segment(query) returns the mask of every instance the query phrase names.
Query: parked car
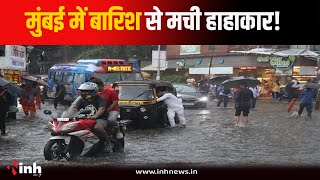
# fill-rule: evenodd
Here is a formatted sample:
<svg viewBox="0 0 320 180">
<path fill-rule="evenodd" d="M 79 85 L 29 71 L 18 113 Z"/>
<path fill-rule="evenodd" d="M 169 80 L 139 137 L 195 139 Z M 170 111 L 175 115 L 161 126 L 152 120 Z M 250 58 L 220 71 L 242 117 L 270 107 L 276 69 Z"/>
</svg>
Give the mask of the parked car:
<svg viewBox="0 0 320 180">
<path fill-rule="evenodd" d="M 195 107 L 204 107 L 204 109 L 207 105 L 207 100 L 208 100 L 207 96 L 204 95 L 200 93 L 200 92 L 197 88 L 192 85 L 188 84 L 175 84 L 174 82 L 173 86 L 176 88 L 177 94 L 177 95 L 182 101 L 182 105 L 183 103 L 184 107 L 190 107 L 188 106 Z"/>
</svg>

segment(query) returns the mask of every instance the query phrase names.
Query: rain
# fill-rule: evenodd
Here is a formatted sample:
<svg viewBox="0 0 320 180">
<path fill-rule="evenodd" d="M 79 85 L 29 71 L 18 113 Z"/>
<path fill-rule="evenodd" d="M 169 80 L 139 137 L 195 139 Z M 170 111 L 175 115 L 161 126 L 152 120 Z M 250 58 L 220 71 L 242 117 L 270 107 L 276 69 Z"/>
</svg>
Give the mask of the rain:
<svg viewBox="0 0 320 180">
<path fill-rule="evenodd" d="M 216 107 L 216 101 L 209 102 L 206 108 L 197 109 L 185 108 L 185 116 L 187 120 L 187 127 L 144 129 L 127 128 L 125 140 L 125 152 L 106 154 L 90 157 L 79 157 L 70 162 L 56 162 L 44 160 L 43 151 L 44 146 L 51 136 L 46 125 L 51 117 L 42 113 L 44 109 L 53 110 L 53 101 L 47 100 L 41 110 L 37 110 L 37 118 L 23 119 L 23 110 L 18 106 L 17 120 L 11 120 L 7 121 L 8 136 L 0 136 L 0 165 L 10 165 L 14 159 L 25 164 L 35 162 L 44 166 L 66 165 L 75 166 L 92 166 L 111 165 L 117 167 L 123 167 L 152 164 L 177 163 L 209 167 L 319 167 L 320 163 L 319 140 L 320 123 L 319 121 L 320 113 L 315 111 L 311 120 L 304 114 L 300 117 L 296 116 L 297 104 L 290 113 L 286 112 L 287 103 L 281 103 L 263 99 L 258 101 L 256 108 L 251 110 L 249 116 L 249 124 L 245 127 L 235 127 L 234 120 L 234 103 L 229 101 L 228 108 Z M 60 105 L 57 110 L 52 112 L 54 117 L 60 114 L 66 108 Z"/>
</svg>

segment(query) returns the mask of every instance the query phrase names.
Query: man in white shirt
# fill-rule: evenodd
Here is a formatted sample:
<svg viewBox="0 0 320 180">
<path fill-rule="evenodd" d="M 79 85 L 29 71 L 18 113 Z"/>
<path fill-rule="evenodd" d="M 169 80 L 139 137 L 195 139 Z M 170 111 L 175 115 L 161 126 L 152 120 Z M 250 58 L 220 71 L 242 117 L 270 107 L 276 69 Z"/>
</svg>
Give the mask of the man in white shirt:
<svg viewBox="0 0 320 180">
<path fill-rule="evenodd" d="M 255 87 L 250 87 L 248 88 L 252 91 L 253 95 L 253 98 L 251 102 L 251 108 L 255 108 L 256 104 L 257 98 L 259 95 L 259 91 L 257 87 L 258 86 L 253 86 Z"/>
<path fill-rule="evenodd" d="M 290 101 L 294 98 L 297 98 L 298 94 L 297 96 L 296 89 L 298 88 L 298 84 L 299 84 L 297 80 L 295 79 L 293 79 L 289 84 L 290 86 L 290 84 L 292 85 L 288 88 L 287 93 L 288 91 L 288 102 L 292 102 Z"/>
<path fill-rule="evenodd" d="M 186 124 L 186 121 L 184 115 L 184 108 L 181 101 L 175 96 L 171 93 L 167 93 L 163 91 L 158 91 L 157 94 L 158 97 L 157 102 L 164 101 L 164 102 L 167 106 L 167 114 L 171 128 L 173 128 L 177 125 L 175 125 L 175 121 L 174 119 L 176 113 L 180 122 L 185 128 Z"/>
</svg>

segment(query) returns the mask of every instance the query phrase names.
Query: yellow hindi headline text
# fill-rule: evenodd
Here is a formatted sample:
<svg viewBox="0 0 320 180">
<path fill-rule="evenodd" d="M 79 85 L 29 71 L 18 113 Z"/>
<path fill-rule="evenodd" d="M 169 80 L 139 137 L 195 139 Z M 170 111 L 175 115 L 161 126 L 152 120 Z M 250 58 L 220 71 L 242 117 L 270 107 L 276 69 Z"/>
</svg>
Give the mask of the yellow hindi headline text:
<svg viewBox="0 0 320 180">
<path fill-rule="evenodd" d="M 89 12 L 89 7 L 84 7 L 76 6 L 76 12 L 65 12 L 65 6 L 60 6 L 58 12 L 42 12 L 40 7 L 36 7 L 37 12 L 25 12 L 24 14 L 27 18 L 26 22 L 26 26 L 30 33 L 34 37 L 42 37 L 43 33 L 42 30 L 45 29 L 56 32 L 63 30 L 65 26 L 64 21 L 63 21 L 66 14 L 70 17 L 69 24 L 70 29 L 75 29 L 84 30 L 85 28 L 85 17 L 88 16 L 90 17 L 90 27 L 95 30 L 115 30 L 119 31 L 128 30 L 140 30 L 140 19 L 142 15 L 142 12 L 124 12 L 123 7 L 119 6 L 111 6 L 107 12 Z"/>
</svg>

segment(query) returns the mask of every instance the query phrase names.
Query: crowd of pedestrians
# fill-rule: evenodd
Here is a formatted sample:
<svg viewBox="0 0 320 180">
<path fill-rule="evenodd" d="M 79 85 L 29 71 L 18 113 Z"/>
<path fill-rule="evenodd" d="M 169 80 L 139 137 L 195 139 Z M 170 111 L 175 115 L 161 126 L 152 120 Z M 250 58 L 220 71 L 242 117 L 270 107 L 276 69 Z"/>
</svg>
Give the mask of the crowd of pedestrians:
<svg viewBox="0 0 320 180">
<path fill-rule="evenodd" d="M 241 84 L 240 88 L 236 87 L 232 88 L 225 88 L 222 84 L 216 85 L 209 84 L 203 83 L 198 86 L 200 92 L 205 93 L 209 95 L 214 94 L 217 100 L 216 106 L 219 107 L 223 102 L 223 106 L 225 109 L 228 105 L 228 103 L 231 99 L 235 102 L 235 106 L 236 126 L 240 126 L 248 124 L 248 118 L 249 110 L 255 108 L 259 97 L 271 97 L 273 101 L 281 101 L 285 99 L 289 103 L 297 99 L 301 100 L 299 109 L 297 113 L 300 117 L 305 107 L 307 112 L 307 117 L 311 117 L 312 110 L 315 99 L 317 94 L 317 90 L 299 85 L 300 83 L 295 79 L 293 79 L 284 86 L 281 85 L 279 80 L 275 79 L 272 83 L 268 83 L 265 79 L 261 84 L 257 86 L 249 85 L 245 83 Z M 240 112 L 242 112 L 244 119 L 244 123 L 240 123 Z M 306 83 L 317 83 L 316 79 L 310 80 Z M 186 81 L 189 83 L 191 78 Z"/>
</svg>

